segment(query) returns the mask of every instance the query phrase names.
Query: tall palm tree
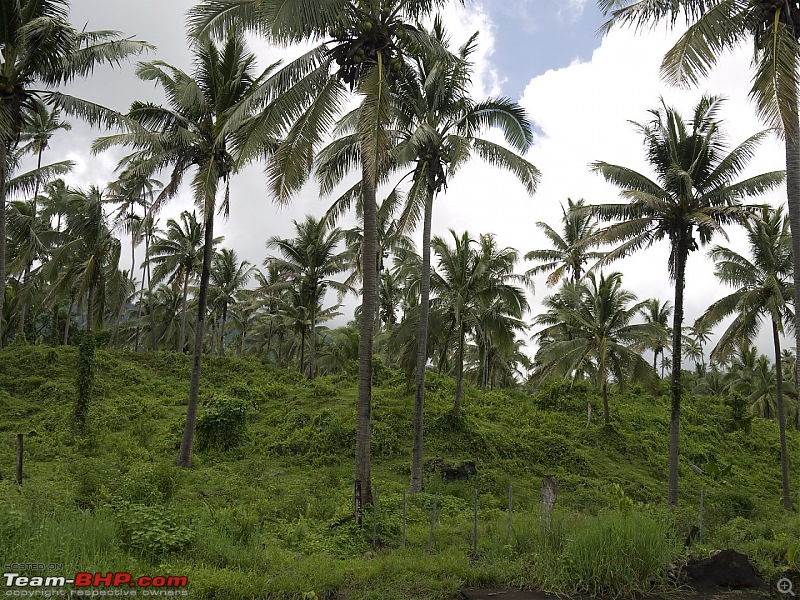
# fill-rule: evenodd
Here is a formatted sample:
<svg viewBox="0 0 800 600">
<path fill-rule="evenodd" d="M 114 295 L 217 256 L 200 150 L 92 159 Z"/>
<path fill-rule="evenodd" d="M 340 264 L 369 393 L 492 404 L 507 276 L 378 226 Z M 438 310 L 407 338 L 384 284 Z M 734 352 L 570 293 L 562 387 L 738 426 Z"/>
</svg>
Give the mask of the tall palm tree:
<svg viewBox="0 0 800 600">
<path fill-rule="evenodd" d="M 338 249 L 339 244 L 344 241 L 345 232 L 339 228 L 327 229 L 324 220 L 318 220 L 308 214 L 303 222 L 294 221 L 296 236 L 290 239 L 283 239 L 276 236 L 267 241 L 267 247 L 275 249 L 280 253 L 280 257 L 272 256 L 267 259 L 266 264 L 277 267 L 286 274 L 288 283 L 296 289 L 307 312 L 310 337 L 308 378 L 313 379 L 316 374 L 316 338 L 317 314 L 327 289 L 334 289 L 340 296 L 352 290 L 350 285 L 331 279 L 349 268 L 350 256 L 348 251 Z"/>
<path fill-rule="evenodd" d="M 386 167 L 391 170 L 410 169 L 412 184 L 400 222 L 403 229 L 423 219 L 422 276 L 420 282 L 420 314 L 417 338 L 417 368 L 415 392 L 414 435 L 411 490 L 417 492 L 422 490 L 422 427 L 424 404 L 424 381 L 427 358 L 427 337 L 430 285 L 431 230 L 434 199 L 461 167 L 475 156 L 494 166 L 506 169 L 520 179 L 528 193 L 533 193 L 539 180 L 539 171 L 514 151 L 525 152 L 532 142 L 532 133 L 523 109 L 517 103 L 505 98 L 490 98 L 482 102 L 475 102 L 469 95 L 473 66 L 469 58 L 477 47 L 475 34 L 458 51 L 457 55 L 445 60 L 437 53 L 417 53 L 414 67 L 397 98 L 395 142 L 396 146 Z M 340 129 L 345 135 L 323 151 L 318 169 L 323 174 L 322 191 L 329 191 L 338 183 L 352 161 L 355 136 L 353 118 L 346 116 Z M 499 128 L 513 151 L 481 137 L 491 126 Z M 443 47 L 447 48 L 447 36 L 441 21 L 437 18 L 428 36 Z"/>
<path fill-rule="evenodd" d="M 51 111 L 47 105 L 40 101 L 34 100 L 25 128 L 21 133 L 20 142 L 26 142 L 21 151 L 34 152 L 37 157 L 37 169 L 41 168 L 43 152 L 49 147 L 49 141 L 56 132 L 60 130 L 71 131 L 71 123 L 60 120 L 61 112 L 57 107 Z M 39 187 L 38 182 L 33 196 L 38 197 Z"/>
<path fill-rule="evenodd" d="M 640 28 L 666 19 L 674 25 L 679 16 L 684 15 L 690 24 L 687 30 L 663 59 L 661 70 L 667 80 L 680 84 L 695 84 L 710 71 L 720 57 L 731 49 L 747 43 L 753 46 L 752 66 L 754 71 L 750 96 L 755 100 L 759 115 L 768 125 L 781 131 L 785 144 L 787 201 L 792 239 L 795 306 L 800 306 L 800 248 L 800 109 L 798 105 L 798 60 L 800 56 L 800 6 L 795 2 L 748 0 L 677 0 L 670 2 L 659 0 L 597 0 L 604 11 L 614 10 L 606 26 L 606 30 L 616 24 L 633 24 Z M 800 310 L 795 310 L 795 354 L 800 356 Z"/>
<path fill-rule="evenodd" d="M 245 260 L 240 261 L 234 249 L 221 248 L 215 255 L 211 270 L 210 304 L 220 311 L 220 355 L 224 355 L 225 326 L 227 321 L 229 308 L 236 305 L 238 301 L 238 295 L 250 281 L 256 269 L 249 261 Z"/>
<path fill-rule="evenodd" d="M 535 360 L 541 378 L 554 374 L 579 378 L 589 373 L 595 373 L 603 401 L 605 426 L 610 425 L 610 413 L 606 385 L 611 377 L 623 385 L 628 376 L 652 385 L 656 374 L 639 352 L 658 331 L 658 326 L 650 323 L 633 323 L 645 305 L 645 301 L 638 301 L 635 294 L 622 288 L 622 273 L 616 272 L 598 277 L 591 271 L 583 281 L 565 283 L 558 294 L 545 300 L 546 312 L 535 318 L 534 323 L 546 326 L 536 334 L 540 345 Z"/>
<path fill-rule="evenodd" d="M 3 0 L 0 4 L 3 26 L 0 30 L 0 49 L 3 59 L 0 69 L 0 290 L 5 290 L 6 278 L 6 219 L 7 185 L 11 168 L 11 157 L 25 127 L 28 114 L 35 113 L 39 102 L 56 107 L 94 123 L 113 121 L 113 116 L 98 106 L 52 90 L 52 88 L 92 72 L 95 66 L 104 63 L 113 65 L 152 46 L 143 42 L 120 38 L 118 31 L 79 31 L 68 22 L 69 0 Z M 4 294 L 0 294 L 0 315 L 3 307 Z M 3 326 L 0 319 L 0 346 Z"/>
<path fill-rule="evenodd" d="M 31 270 L 35 262 L 46 258 L 54 249 L 60 237 L 52 228 L 48 219 L 44 218 L 38 210 L 38 203 L 36 197 L 27 201 L 13 201 L 7 214 L 9 237 L 11 245 L 13 259 L 8 263 L 7 267 L 10 273 L 19 275 L 20 286 L 17 295 L 19 312 L 18 333 L 23 335 L 29 302 L 30 280 L 32 274 Z"/>
<path fill-rule="evenodd" d="M 576 202 L 569 198 L 567 208 L 561 205 L 562 215 L 562 235 L 545 223 L 537 221 L 536 225 L 551 242 L 552 248 L 531 251 L 525 254 L 525 259 L 540 263 L 527 271 L 528 276 L 532 276 L 542 272 L 549 272 L 546 282 L 548 286 L 555 286 L 563 277 L 568 277 L 574 282 L 580 281 L 585 273 L 585 265 L 590 261 L 595 261 L 603 256 L 602 252 L 592 251 L 590 240 L 596 229 L 596 223 L 593 217 L 581 211 L 585 206 L 585 199 L 580 199 Z"/>
<path fill-rule="evenodd" d="M 188 310 L 188 294 L 189 284 L 196 276 L 204 255 L 205 234 L 203 224 L 197 220 L 196 212 L 182 211 L 179 222 L 169 218 L 166 227 L 166 237 L 156 237 L 151 245 L 149 262 L 153 265 L 152 281 L 155 285 L 166 279 L 173 289 L 181 289 L 181 313 L 180 328 L 175 349 L 180 352 L 184 351 L 186 340 L 186 329 Z M 225 238 L 217 237 L 212 242 L 215 246 Z"/>
<path fill-rule="evenodd" d="M 757 175 L 734 183 L 752 156 L 758 144 L 767 134 L 763 132 L 755 134 L 730 151 L 725 147 L 718 117 L 720 98 L 704 96 L 695 108 L 691 120 L 685 121 L 675 109 L 665 105 L 651 112 L 652 122 L 637 125 L 645 140 L 646 158 L 655 173 L 655 180 L 628 168 L 600 161 L 593 163 L 592 169 L 611 183 L 622 188 L 621 195 L 628 203 L 599 205 L 586 208 L 601 219 L 622 221 L 597 231 L 597 238 L 608 243 L 621 244 L 599 261 L 605 263 L 626 256 L 664 239 L 669 241 L 668 275 L 675 282 L 673 324 L 668 498 L 671 505 L 678 503 L 678 471 L 681 386 L 681 343 L 686 260 L 690 253 L 710 241 L 715 233 L 725 235 L 724 226 L 747 221 L 753 213 L 741 204 L 741 199 L 765 193 L 783 182 L 784 172 L 774 172 Z"/>
<path fill-rule="evenodd" d="M 729 316 L 735 317 L 722 335 L 712 354 L 712 358 L 729 355 L 740 343 L 752 343 L 760 327 L 762 317 L 768 317 L 773 335 L 775 370 L 775 396 L 781 448 L 781 473 L 784 507 L 792 508 L 788 471 L 788 460 L 785 429 L 786 413 L 784 405 L 782 356 L 780 339 L 786 328 L 791 328 L 794 316 L 791 306 L 794 292 L 792 283 L 793 267 L 790 226 L 781 209 L 774 210 L 764 206 L 760 213 L 760 220 L 747 224 L 746 228 L 751 258 L 747 258 L 732 249 L 719 246 L 714 246 L 708 255 L 715 261 L 715 275 L 722 283 L 735 288 L 734 292 L 712 304 L 698 321 L 700 327 L 710 328 Z"/>
<path fill-rule="evenodd" d="M 657 326 L 657 335 L 649 342 L 649 346 L 653 353 L 653 369 L 657 370 L 657 362 L 659 354 L 663 355 L 669 344 L 670 333 L 669 326 L 669 320 L 672 310 L 671 305 L 669 301 L 661 302 L 658 298 L 653 298 L 645 301 L 642 310 L 642 314 L 646 322 Z M 660 376 L 663 378 L 663 368 Z"/>
<path fill-rule="evenodd" d="M 49 298 L 76 287 L 79 314 L 84 298 L 86 302 L 85 332 L 92 334 L 95 323 L 103 323 L 109 280 L 118 276 L 121 245 L 118 239 L 113 236 L 103 209 L 103 190 L 93 185 L 87 190 L 77 190 L 71 197 L 68 204 L 66 234 L 69 240 L 57 249 L 47 267 L 53 283 Z"/>
<path fill-rule="evenodd" d="M 108 201 L 119 204 L 115 218 L 115 225 L 130 235 L 131 253 L 131 274 L 136 267 L 135 247 L 144 240 L 145 248 L 145 257 L 141 267 L 141 276 L 139 296 L 139 308 L 136 335 L 134 341 L 134 351 L 139 351 L 140 339 L 139 335 L 144 296 L 145 283 L 152 287 L 150 276 L 149 250 L 155 227 L 155 216 L 151 208 L 157 190 L 163 187 L 160 181 L 136 172 L 136 165 L 132 165 L 121 172 L 119 178 L 108 185 Z M 155 350 L 155 342 L 151 335 L 152 349 Z M 137 207 L 142 207 L 143 215 L 138 213 Z M 155 326 L 151 322 L 151 329 L 155 332 Z"/>
<path fill-rule="evenodd" d="M 214 213 L 220 208 L 226 215 L 229 209 L 229 178 L 246 164 L 261 157 L 273 142 L 274 130 L 255 118 L 265 101 L 272 66 L 259 74 L 254 73 L 256 56 L 248 52 L 242 33 L 230 33 L 219 45 L 211 40 L 193 42 L 195 67 L 191 75 L 162 61 L 140 63 L 137 69 L 138 78 L 159 83 L 167 93 L 168 107 L 134 101 L 124 123 L 129 131 L 99 139 L 92 145 L 95 152 L 117 145 L 125 145 L 135 149 L 131 161 L 146 176 L 171 165 L 171 178 L 155 202 L 173 197 L 178 191 L 185 176 L 194 168 L 191 184 L 196 204 L 204 220 L 204 250 L 198 297 L 198 308 L 186 423 L 176 465 L 190 467 L 196 419 L 202 358 L 202 350 L 213 245 Z M 220 206 L 217 200 L 224 187 Z"/>
<path fill-rule="evenodd" d="M 323 40 L 320 44 L 284 68 L 288 80 L 295 82 L 294 92 L 285 95 L 289 100 L 275 118 L 294 123 L 275 155 L 276 159 L 270 166 L 274 191 L 279 199 L 287 199 L 304 184 L 310 171 L 309 158 L 329 133 L 332 118 L 346 101 L 345 85 L 362 97 L 360 107 L 354 117 L 358 156 L 352 158 L 361 168 L 361 196 L 363 209 L 362 288 L 362 314 L 371 316 L 360 320 L 355 480 L 361 488 L 363 502 L 371 502 L 371 461 L 370 434 L 374 318 L 378 296 L 377 272 L 373 267 L 377 260 L 377 185 L 383 178 L 391 147 L 389 128 L 393 114 L 391 100 L 412 76 L 407 63 L 409 55 L 427 51 L 443 56 L 441 48 L 422 29 L 413 26 L 436 9 L 447 4 L 448 0 L 296 0 L 288 11 L 284 0 L 215 0 L 202 3 L 190 11 L 190 24 L 196 35 L 217 35 L 241 24 L 258 30 L 277 43 Z"/>
<path fill-rule="evenodd" d="M 466 337 L 469 331 L 480 335 L 481 325 L 488 330 L 492 324 L 504 321 L 515 321 L 522 328 L 521 318 L 529 306 L 523 289 L 513 283 L 525 279 L 512 271 L 518 259 L 518 251 L 511 248 L 498 248 L 492 235 L 483 235 L 479 241 L 471 239 L 468 232 L 459 235 L 450 230 L 454 246 L 450 246 L 446 239 L 436 236 L 432 241 L 432 247 L 439 258 L 438 267 L 431 275 L 431 288 L 435 296 L 431 304 L 433 309 L 439 309 L 456 343 L 455 369 L 456 387 L 452 418 L 459 419 L 463 389 L 464 361 Z M 498 333 L 501 328 L 495 327 L 493 332 Z"/>
</svg>

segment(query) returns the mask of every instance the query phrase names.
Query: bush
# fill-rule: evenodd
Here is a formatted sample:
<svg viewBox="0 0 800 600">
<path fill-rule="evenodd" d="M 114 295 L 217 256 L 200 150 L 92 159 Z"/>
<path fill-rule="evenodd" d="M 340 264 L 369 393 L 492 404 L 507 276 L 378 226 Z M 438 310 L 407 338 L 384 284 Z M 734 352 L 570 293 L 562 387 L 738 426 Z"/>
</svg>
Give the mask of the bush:
<svg viewBox="0 0 800 600">
<path fill-rule="evenodd" d="M 134 553 L 153 558 L 160 557 L 169 554 L 183 551 L 189 547 L 193 538 L 191 529 L 175 522 L 174 518 L 161 508 L 141 505 L 124 503 L 119 506 L 116 514 L 118 534 L 123 547 Z"/>
<path fill-rule="evenodd" d="M 249 405 L 247 401 L 241 399 L 224 397 L 210 401 L 198 419 L 196 428 L 197 434 L 197 446 L 199 450 L 214 448 L 225 450 L 238 446 L 244 441 L 246 434 L 246 422 Z"/>
</svg>

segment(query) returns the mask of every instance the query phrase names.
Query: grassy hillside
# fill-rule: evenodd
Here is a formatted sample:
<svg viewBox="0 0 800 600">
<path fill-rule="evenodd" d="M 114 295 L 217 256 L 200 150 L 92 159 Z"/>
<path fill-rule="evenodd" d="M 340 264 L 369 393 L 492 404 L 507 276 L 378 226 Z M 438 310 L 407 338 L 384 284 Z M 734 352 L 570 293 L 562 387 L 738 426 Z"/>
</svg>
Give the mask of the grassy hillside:
<svg viewBox="0 0 800 600">
<path fill-rule="evenodd" d="M 780 509 L 778 424 L 755 419 L 749 432 L 739 429 L 722 399 L 686 397 L 682 419 L 681 507 L 670 513 L 665 508 L 668 396 L 653 397 L 635 388 L 611 394 L 613 428 L 604 428 L 599 418 L 586 427 L 586 402 L 599 414 L 600 402 L 589 386 L 555 382 L 536 393 L 466 390 L 462 418 L 454 424 L 448 415 L 455 390 L 452 380 L 430 375 L 426 395 L 426 492 L 407 499 L 407 546 L 402 548 L 402 497 L 409 478 L 412 399 L 400 374 L 377 368 L 373 412 L 373 479 L 379 493 L 374 547 L 372 509 L 367 511 L 362 529 L 351 521 L 356 378 L 322 378 L 312 382 L 248 358 L 207 357 L 203 369 L 201 422 L 194 468 L 186 472 L 172 467 L 182 429 L 190 358 L 173 354 L 99 351 L 88 434 L 78 435 L 71 428 L 77 352 L 75 348 L 16 347 L 0 351 L 0 556 L 4 564 L 15 562 L 63 562 L 65 573 L 99 570 L 187 576 L 193 598 L 451 598 L 464 585 L 499 585 L 617 594 L 668 584 L 668 566 L 685 561 L 684 539 L 698 520 L 700 489 L 705 490 L 704 544 L 691 547 L 698 555 L 717 547 L 734 547 L 750 555 L 769 577 L 786 565 L 788 548 L 800 540 L 800 519 Z M 548 527 L 537 514 L 541 476 L 555 473 L 559 483 L 558 509 Z M 13 482 L 16 433 L 25 433 L 25 482 L 20 490 Z M 473 460 L 477 471 L 468 481 L 446 482 L 440 464 L 456 465 Z M 734 467 L 724 481 L 697 474 L 689 464 L 704 465 L 710 460 Z M 235 427 L 219 431 L 224 417 L 246 409 L 246 432 L 238 444 Z M 479 495 L 478 554 L 472 554 L 473 492 Z M 800 465 L 800 434 L 789 431 L 790 456 Z M 513 487 L 512 536 L 507 536 L 508 487 Z M 427 551 L 434 500 L 438 506 L 431 553 Z M 800 475 L 796 465 L 790 474 L 795 485 Z"/>
</svg>

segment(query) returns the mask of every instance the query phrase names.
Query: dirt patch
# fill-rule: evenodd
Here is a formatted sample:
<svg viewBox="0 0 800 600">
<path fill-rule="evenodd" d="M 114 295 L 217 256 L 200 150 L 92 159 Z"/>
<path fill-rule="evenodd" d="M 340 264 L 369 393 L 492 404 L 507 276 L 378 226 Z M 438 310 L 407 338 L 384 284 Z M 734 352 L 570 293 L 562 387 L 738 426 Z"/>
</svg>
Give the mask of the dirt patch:
<svg viewBox="0 0 800 600">
<path fill-rule="evenodd" d="M 762 590 L 768 586 L 759 576 L 757 572 L 750 562 L 748 557 L 733 550 L 724 550 L 712 556 L 698 561 L 691 561 L 686 567 L 690 585 L 700 591 L 710 591 L 717 588 Z"/>
<path fill-rule="evenodd" d="M 466 600 L 542 600 L 555 599 L 557 596 L 535 591 L 528 591 L 501 589 L 466 589 L 461 592 L 462 597 Z"/>
</svg>

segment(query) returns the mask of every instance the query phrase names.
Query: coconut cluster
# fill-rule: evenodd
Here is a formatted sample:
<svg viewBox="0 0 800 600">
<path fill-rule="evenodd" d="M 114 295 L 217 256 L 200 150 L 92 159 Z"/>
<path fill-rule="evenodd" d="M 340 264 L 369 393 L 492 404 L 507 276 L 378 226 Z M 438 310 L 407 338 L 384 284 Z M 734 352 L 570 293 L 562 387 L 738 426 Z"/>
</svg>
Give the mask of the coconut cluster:
<svg viewBox="0 0 800 600">
<path fill-rule="evenodd" d="M 408 26 L 398 22 L 390 11 L 383 10 L 375 14 L 356 14 L 348 27 L 332 31 L 335 46 L 330 53 L 339 67 L 337 74 L 340 79 L 352 88 L 356 85 L 365 69 L 377 64 L 379 54 L 384 66 L 390 74 L 395 75 L 401 71 L 403 64 L 403 54 L 400 47 L 408 38 Z"/>
</svg>

